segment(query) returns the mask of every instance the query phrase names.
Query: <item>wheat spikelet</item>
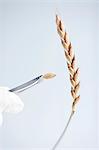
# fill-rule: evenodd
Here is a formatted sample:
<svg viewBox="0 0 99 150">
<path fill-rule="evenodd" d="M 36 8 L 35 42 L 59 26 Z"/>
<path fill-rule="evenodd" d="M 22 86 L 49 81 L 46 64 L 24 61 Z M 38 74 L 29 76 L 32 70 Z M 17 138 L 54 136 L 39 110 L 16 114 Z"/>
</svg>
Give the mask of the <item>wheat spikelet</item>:
<svg viewBox="0 0 99 150">
<path fill-rule="evenodd" d="M 71 42 L 70 41 L 68 35 L 64 29 L 63 23 L 62 22 L 60 18 L 56 15 L 56 19 L 57 31 L 60 37 L 62 45 L 63 45 L 65 56 L 67 61 L 67 65 L 69 72 L 70 76 L 71 88 L 71 94 L 73 99 L 72 106 L 72 110 L 67 123 L 66 124 L 64 129 L 62 133 L 53 147 L 52 150 L 55 150 L 58 145 L 63 137 L 65 133 L 67 130 L 68 126 L 75 111 L 75 107 L 77 102 L 78 102 L 80 98 L 80 94 L 79 96 L 78 93 L 80 87 L 80 83 L 78 79 L 79 73 L 79 68 L 76 68 L 75 54 L 74 53 Z"/>
<path fill-rule="evenodd" d="M 74 53 L 71 42 L 70 41 L 67 33 L 64 29 L 63 23 L 62 22 L 60 18 L 58 18 L 60 17 L 56 15 L 56 20 L 57 30 L 59 35 L 61 39 L 61 42 L 64 48 L 64 50 L 65 56 L 67 60 L 67 64 L 70 75 L 71 87 L 71 93 L 73 100 L 72 107 L 72 111 L 75 111 L 75 106 L 78 101 L 79 101 L 80 97 L 80 95 L 78 95 L 78 92 L 80 87 L 80 83 L 78 79 L 79 73 L 79 68 L 76 68 L 75 54 Z"/>
</svg>

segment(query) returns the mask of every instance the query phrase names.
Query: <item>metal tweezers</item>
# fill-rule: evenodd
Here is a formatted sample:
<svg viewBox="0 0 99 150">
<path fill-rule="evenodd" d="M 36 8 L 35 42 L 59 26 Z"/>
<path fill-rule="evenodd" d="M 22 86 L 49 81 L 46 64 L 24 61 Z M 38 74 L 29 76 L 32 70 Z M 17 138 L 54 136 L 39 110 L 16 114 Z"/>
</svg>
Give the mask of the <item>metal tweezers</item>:
<svg viewBox="0 0 99 150">
<path fill-rule="evenodd" d="M 43 75 L 41 75 L 27 82 L 16 87 L 9 90 L 11 92 L 21 92 L 33 86 L 38 83 Z"/>
</svg>

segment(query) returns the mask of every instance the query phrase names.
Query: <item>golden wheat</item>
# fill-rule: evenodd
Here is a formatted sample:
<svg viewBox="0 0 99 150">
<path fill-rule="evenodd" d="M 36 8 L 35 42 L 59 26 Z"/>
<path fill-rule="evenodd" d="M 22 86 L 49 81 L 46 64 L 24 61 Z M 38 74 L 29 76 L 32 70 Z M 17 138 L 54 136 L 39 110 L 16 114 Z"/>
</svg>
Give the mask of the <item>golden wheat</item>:
<svg viewBox="0 0 99 150">
<path fill-rule="evenodd" d="M 72 111 L 75 111 L 75 106 L 78 101 L 79 101 L 80 97 L 80 95 L 78 95 L 78 92 L 80 87 L 80 83 L 78 79 L 79 75 L 79 68 L 76 67 L 75 55 L 73 50 L 72 45 L 70 41 L 67 33 L 64 28 L 63 24 L 60 18 L 58 18 L 60 17 L 56 15 L 56 20 L 57 30 L 59 35 L 61 39 L 61 42 L 64 48 L 64 50 L 65 56 L 67 60 L 67 64 L 70 76 L 71 86 L 71 94 L 73 98 L 72 109 Z"/>
<path fill-rule="evenodd" d="M 72 45 L 69 39 L 68 35 L 65 30 L 62 22 L 60 18 L 58 18 L 60 17 L 56 15 L 56 20 L 57 30 L 61 40 L 61 42 L 64 48 L 64 51 L 67 62 L 67 64 L 70 76 L 71 86 L 71 94 L 73 99 L 72 106 L 72 110 L 69 117 L 68 122 L 67 122 L 63 131 L 55 144 L 52 149 L 53 150 L 55 150 L 58 145 L 63 137 L 65 133 L 67 130 L 68 126 L 75 111 L 75 106 L 78 101 L 79 101 L 80 97 L 80 95 L 78 95 L 78 92 L 80 87 L 80 83 L 78 78 L 79 76 L 79 68 L 76 67 L 75 55 L 73 50 Z"/>
</svg>

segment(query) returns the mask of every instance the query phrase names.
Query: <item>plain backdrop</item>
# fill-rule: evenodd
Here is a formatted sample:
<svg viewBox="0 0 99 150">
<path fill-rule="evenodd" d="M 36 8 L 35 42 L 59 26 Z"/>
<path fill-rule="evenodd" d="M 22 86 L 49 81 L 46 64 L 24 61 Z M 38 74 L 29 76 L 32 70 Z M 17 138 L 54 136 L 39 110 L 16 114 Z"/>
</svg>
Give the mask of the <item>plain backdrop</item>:
<svg viewBox="0 0 99 150">
<path fill-rule="evenodd" d="M 72 98 L 70 94 L 70 83 L 63 48 L 56 30 L 55 17 L 56 12 L 62 18 L 73 45 L 78 65 L 80 68 L 80 76 L 81 86 L 80 90 L 81 98 L 79 104 L 77 104 L 77 110 L 65 135 L 58 147 L 61 150 L 61 148 L 67 149 L 71 148 L 76 149 L 82 148 L 83 149 L 98 148 L 98 116 L 97 85 L 98 78 L 97 71 L 98 66 L 97 57 L 97 46 L 98 18 L 99 3 L 92 0 L 80 1 L 50 0 L 44 1 L 36 0 L 38 1 L 26 0 L 0 0 L 0 86 L 6 86 L 10 88 L 14 87 L 31 79 L 37 76 L 49 72 L 57 73 L 57 76 L 51 80 L 45 80 L 24 92 L 19 94 L 25 106 L 23 112 L 16 114 L 3 114 L 4 120 L 2 127 L 0 127 L 0 150 L 29 149 L 51 149 L 64 129 L 71 110 Z"/>
</svg>

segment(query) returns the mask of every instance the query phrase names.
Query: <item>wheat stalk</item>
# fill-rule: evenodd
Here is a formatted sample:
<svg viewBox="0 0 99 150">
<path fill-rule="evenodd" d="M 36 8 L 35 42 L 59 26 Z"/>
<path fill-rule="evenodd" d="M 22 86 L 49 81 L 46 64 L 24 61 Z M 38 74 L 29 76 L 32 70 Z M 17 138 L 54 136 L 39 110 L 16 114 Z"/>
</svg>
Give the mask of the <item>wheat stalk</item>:
<svg viewBox="0 0 99 150">
<path fill-rule="evenodd" d="M 66 131 L 72 117 L 75 111 L 75 107 L 77 102 L 78 102 L 80 98 L 80 94 L 79 96 L 78 93 L 80 87 L 80 83 L 78 78 L 79 76 L 79 68 L 76 67 L 75 55 L 73 50 L 72 45 L 69 39 L 67 32 L 65 30 L 62 22 L 58 15 L 56 15 L 56 19 L 57 31 L 60 37 L 62 45 L 64 49 L 65 57 L 66 57 L 67 65 L 69 71 L 71 84 L 71 94 L 73 99 L 72 106 L 72 110 L 68 121 L 66 125 L 64 130 L 63 131 L 61 135 L 52 149 L 55 150 L 58 145 L 60 142 Z"/>
</svg>

